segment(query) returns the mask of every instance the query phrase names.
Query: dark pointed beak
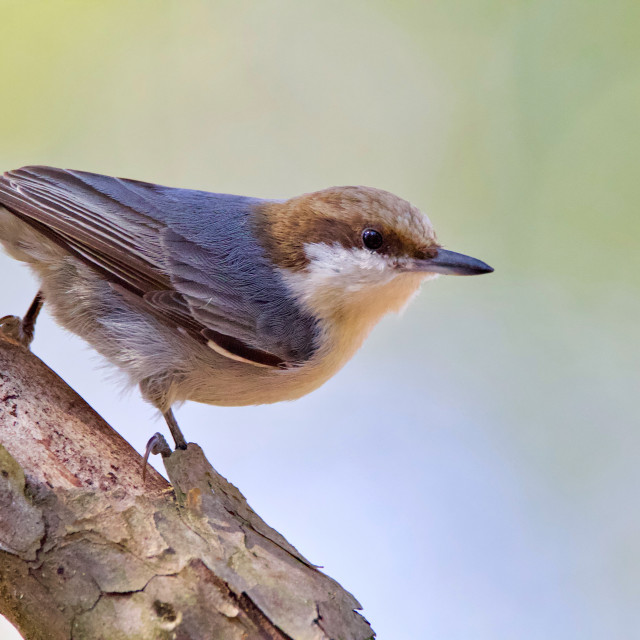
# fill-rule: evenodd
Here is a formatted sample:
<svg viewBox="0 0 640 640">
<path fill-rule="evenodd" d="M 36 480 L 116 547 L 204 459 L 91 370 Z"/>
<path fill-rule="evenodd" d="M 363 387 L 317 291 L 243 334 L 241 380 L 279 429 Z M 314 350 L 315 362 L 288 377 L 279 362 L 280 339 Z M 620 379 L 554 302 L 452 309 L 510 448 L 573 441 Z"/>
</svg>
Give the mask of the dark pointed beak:
<svg viewBox="0 0 640 640">
<path fill-rule="evenodd" d="M 408 267 L 410 271 L 415 271 L 444 274 L 449 275 L 479 275 L 493 272 L 494 269 L 482 261 L 466 255 L 443 249 L 439 249 L 437 254 L 434 258 L 419 260 L 415 260 L 412 267 Z"/>
</svg>

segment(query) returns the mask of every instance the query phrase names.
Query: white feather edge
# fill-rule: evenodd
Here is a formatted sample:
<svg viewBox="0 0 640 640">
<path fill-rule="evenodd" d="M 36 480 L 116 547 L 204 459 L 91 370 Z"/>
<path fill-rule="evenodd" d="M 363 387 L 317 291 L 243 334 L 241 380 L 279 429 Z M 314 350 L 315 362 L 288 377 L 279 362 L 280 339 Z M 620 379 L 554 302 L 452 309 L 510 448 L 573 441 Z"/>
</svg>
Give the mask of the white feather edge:
<svg viewBox="0 0 640 640">
<path fill-rule="evenodd" d="M 265 364 L 256 362 L 242 357 L 232 353 L 228 351 L 216 343 L 212 340 L 208 340 L 207 345 L 209 347 L 217 353 L 229 359 L 253 365 L 257 367 L 269 368 L 273 368 L 272 366 Z"/>
</svg>

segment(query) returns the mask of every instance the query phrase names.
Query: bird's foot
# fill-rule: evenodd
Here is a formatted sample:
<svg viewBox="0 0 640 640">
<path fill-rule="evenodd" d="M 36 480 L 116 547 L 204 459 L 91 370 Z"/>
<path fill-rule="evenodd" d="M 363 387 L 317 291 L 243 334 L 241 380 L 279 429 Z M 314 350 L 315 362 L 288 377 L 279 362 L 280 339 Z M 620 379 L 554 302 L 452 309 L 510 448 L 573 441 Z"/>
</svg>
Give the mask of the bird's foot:
<svg viewBox="0 0 640 640">
<path fill-rule="evenodd" d="M 25 326 L 23 319 L 17 316 L 12 315 L 8 315 L 0 318 L 0 332 L 10 341 L 16 344 L 18 344 L 28 349 L 33 339 L 33 325 L 29 326 Z"/>
<path fill-rule="evenodd" d="M 145 481 L 148 462 L 149 457 L 151 454 L 156 455 L 161 454 L 164 458 L 172 454 L 171 450 L 164 436 L 157 431 L 149 440 L 146 446 L 142 469 L 142 474 L 143 482 Z"/>
<path fill-rule="evenodd" d="M 12 315 L 8 315 L 0 318 L 0 331 L 11 341 L 29 349 L 34 337 L 35 323 L 44 303 L 44 298 L 42 293 L 38 292 L 23 318 Z"/>
</svg>

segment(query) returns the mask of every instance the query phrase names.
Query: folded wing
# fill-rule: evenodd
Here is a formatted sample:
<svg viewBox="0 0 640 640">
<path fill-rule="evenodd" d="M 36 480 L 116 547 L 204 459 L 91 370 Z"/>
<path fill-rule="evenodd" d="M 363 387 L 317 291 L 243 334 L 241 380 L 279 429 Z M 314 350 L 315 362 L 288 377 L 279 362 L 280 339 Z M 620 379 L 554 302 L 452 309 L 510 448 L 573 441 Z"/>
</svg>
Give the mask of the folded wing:
<svg viewBox="0 0 640 640">
<path fill-rule="evenodd" d="M 100 273 L 133 304 L 229 357 L 263 366 L 284 367 L 302 363 L 312 355 L 315 345 L 316 326 L 313 320 L 290 299 L 282 282 L 250 236 L 251 209 L 261 202 L 250 198 L 179 189 L 94 174 L 43 167 L 27 167 L 6 173 L 0 180 L 0 204 Z"/>
</svg>

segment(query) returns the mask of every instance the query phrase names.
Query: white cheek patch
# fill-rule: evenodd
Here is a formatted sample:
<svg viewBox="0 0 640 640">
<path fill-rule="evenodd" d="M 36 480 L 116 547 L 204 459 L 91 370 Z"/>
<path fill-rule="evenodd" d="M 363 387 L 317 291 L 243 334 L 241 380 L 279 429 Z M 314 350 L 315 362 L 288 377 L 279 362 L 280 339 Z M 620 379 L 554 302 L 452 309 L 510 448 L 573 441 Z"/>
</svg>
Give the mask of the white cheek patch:
<svg viewBox="0 0 640 640">
<path fill-rule="evenodd" d="M 405 272 L 395 259 L 364 249 L 348 249 L 340 245 L 308 244 L 305 249 L 309 262 L 305 270 L 296 272 L 282 270 L 282 274 L 294 295 L 319 317 L 329 318 L 348 310 L 347 316 L 339 315 L 343 319 L 348 316 L 351 320 L 353 332 L 367 331 L 386 313 L 401 310 L 413 296 L 427 274 Z"/>
<path fill-rule="evenodd" d="M 363 248 L 346 248 L 338 244 L 314 244 L 305 245 L 305 253 L 310 262 L 307 268 L 307 281 L 312 289 L 327 287 L 339 287 L 346 292 L 355 292 L 365 287 L 384 284 L 392 280 L 397 274 L 396 266 L 388 257 Z"/>
</svg>

